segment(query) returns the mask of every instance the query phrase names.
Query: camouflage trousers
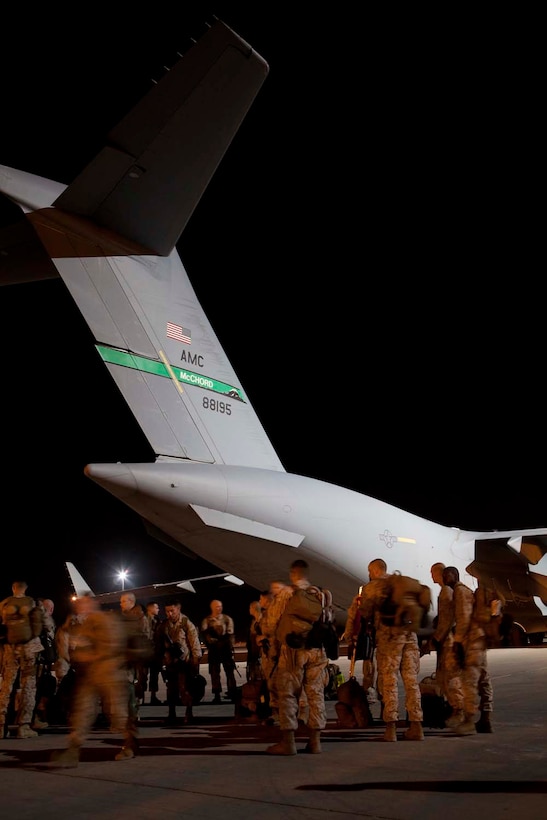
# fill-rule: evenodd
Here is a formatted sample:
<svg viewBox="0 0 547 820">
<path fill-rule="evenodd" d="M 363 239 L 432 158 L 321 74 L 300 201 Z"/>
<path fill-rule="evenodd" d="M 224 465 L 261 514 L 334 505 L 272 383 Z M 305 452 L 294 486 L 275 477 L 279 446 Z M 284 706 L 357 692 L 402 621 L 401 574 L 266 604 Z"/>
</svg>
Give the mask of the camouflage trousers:
<svg viewBox="0 0 547 820">
<path fill-rule="evenodd" d="M 326 724 L 326 711 L 324 693 L 328 660 L 323 648 L 301 649 L 292 649 L 284 644 L 281 648 L 276 677 L 279 713 L 279 721 L 281 730 L 297 730 L 299 706 L 302 694 L 305 695 L 309 712 L 307 723 L 308 729 L 323 729 Z"/>
<path fill-rule="evenodd" d="M 416 633 L 410 631 L 406 632 L 380 624 L 376 633 L 376 657 L 378 669 L 378 680 L 383 702 L 383 718 L 385 722 L 395 722 L 399 719 L 398 696 L 398 677 L 400 672 L 405 691 L 405 705 L 409 720 L 413 722 L 421 722 L 423 718 L 420 689 L 418 680 L 420 661 L 420 655 Z"/>
<path fill-rule="evenodd" d="M 3 653 L 2 684 L 0 690 L 0 722 L 5 723 L 6 716 L 14 684 L 19 672 L 20 680 L 21 695 L 16 723 L 20 725 L 32 722 L 36 702 L 37 670 L 36 658 L 41 645 L 37 648 L 36 639 L 25 644 L 5 644 Z"/>
<path fill-rule="evenodd" d="M 455 710 L 462 710 L 464 707 L 463 689 L 460 669 L 453 651 L 453 637 L 450 633 L 443 642 L 441 647 L 437 652 L 436 680 L 450 706 Z"/>
<path fill-rule="evenodd" d="M 226 683 L 228 692 L 233 692 L 236 688 L 235 673 L 234 675 L 235 664 L 231 649 L 229 651 L 219 652 L 210 646 L 208 652 L 208 669 L 211 679 L 212 692 L 219 695 L 222 691 L 221 674 L 221 667 L 226 675 Z"/>
<path fill-rule="evenodd" d="M 128 742 L 135 736 L 135 728 L 129 718 L 129 707 L 130 685 L 127 675 L 127 670 L 120 668 L 118 660 L 112 661 L 98 661 L 80 665 L 76 670 L 74 697 L 70 714 L 71 730 L 69 740 L 71 746 L 82 746 L 99 712 L 99 701 L 102 705 L 103 712 L 108 715 L 112 732 L 121 733 Z"/>
<path fill-rule="evenodd" d="M 481 638 L 465 646 L 465 668 L 460 671 L 463 691 L 464 710 L 467 715 L 476 715 L 478 711 L 493 712 L 493 690 L 490 676 L 487 667 L 487 655 L 485 639 Z"/>
</svg>

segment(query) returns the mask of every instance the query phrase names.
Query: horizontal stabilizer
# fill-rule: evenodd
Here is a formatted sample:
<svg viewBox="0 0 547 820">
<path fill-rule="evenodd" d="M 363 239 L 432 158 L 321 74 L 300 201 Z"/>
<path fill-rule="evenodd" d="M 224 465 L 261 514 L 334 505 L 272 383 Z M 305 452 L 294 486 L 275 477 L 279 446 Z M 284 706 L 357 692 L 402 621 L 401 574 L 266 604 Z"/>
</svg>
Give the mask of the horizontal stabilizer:
<svg viewBox="0 0 547 820">
<path fill-rule="evenodd" d="M 249 45 L 223 23 L 218 20 L 111 132 L 106 146 L 54 203 L 56 208 L 86 217 L 159 255 L 168 255 L 173 249 L 217 167 L 268 73 L 268 65 Z"/>
<path fill-rule="evenodd" d="M 261 523 L 257 521 L 216 510 L 196 505 L 190 505 L 200 518 L 207 526 L 227 530 L 245 535 L 250 535 L 265 540 L 283 544 L 292 547 L 298 547 L 304 539 L 304 535 L 287 531 Z"/>
</svg>

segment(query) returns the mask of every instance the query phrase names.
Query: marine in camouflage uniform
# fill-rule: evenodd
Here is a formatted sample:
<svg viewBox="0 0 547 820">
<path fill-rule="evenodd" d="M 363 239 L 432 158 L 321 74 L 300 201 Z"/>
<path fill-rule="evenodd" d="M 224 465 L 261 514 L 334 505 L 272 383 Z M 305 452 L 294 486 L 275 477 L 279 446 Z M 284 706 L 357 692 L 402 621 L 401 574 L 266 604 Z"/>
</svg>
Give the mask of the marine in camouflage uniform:
<svg viewBox="0 0 547 820">
<path fill-rule="evenodd" d="M 90 595 L 82 595 L 73 604 L 76 617 L 67 622 L 70 663 L 75 672 L 75 685 L 70 715 L 71 729 L 68 748 L 60 753 L 54 753 L 52 760 L 62 766 L 77 766 L 80 758 L 80 750 L 97 716 L 99 699 L 108 704 L 112 732 L 123 733 L 124 745 L 114 758 L 120 760 L 134 757 L 136 746 L 134 727 L 128 720 L 128 686 L 126 653 L 127 637 L 119 614 L 101 611 L 94 597 Z"/>
<path fill-rule="evenodd" d="M 369 690 L 374 690 L 377 673 L 375 654 L 375 638 L 373 625 L 371 621 L 363 622 L 359 608 L 360 596 L 356 595 L 353 600 L 348 611 L 344 632 L 342 639 L 348 641 L 348 650 L 350 659 L 357 647 L 361 648 L 364 629 L 365 637 L 362 659 L 362 686 L 366 693 L 370 696 Z"/>
<path fill-rule="evenodd" d="M 147 664 L 154 654 L 154 648 L 148 637 L 148 627 L 145 614 L 141 605 L 137 603 L 135 594 L 129 591 L 121 593 L 120 600 L 120 609 L 119 614 L 126 634 L 126 645 L 125 650 L 126 660 L 128 699 L 128 719 L 136 738 L 139 715 L 139 708 L 144 698 L 144 692 L 142 685 Z"/>
<path fill-rule="evenodd" d="M 221 703 L 220 695 L 222 691 L 221 676 L 221 668 L 223 668 L 227 679 L 227 692 L 230 697 L 235 698 L 236 691 L 234 650 L 235 630 L 233 619 L 228 615 L 223 613 L 223 603 L 217 599 L 210 602 L 210 615 L 203 619 L 201 626 L 202 636 L 208 651 L 208 667 L 211 678 L 212 691 L 214 696 L 212 703 L 217 704 Z"/>
<path fill-rule="evenodd" d="M 326 726 L 326 713 L 324 693 L 327 676 L 328 660 L 323 646 L 313 646 L 313 640 L 308 638 L 304 648 L 290 648 L 280 631 L 283 615 L 289 611 L 295 590 L 313 586 L 307 577 L 308 565 L 304 560 L 298 559 L 292 563 L 289 574 L 293 590 L 293 595 L 286 597 L 286 605 L 275 637 L 280 643 L 280 651 L 276 677 L 279 712 L 279 722 L 282 734 L 282 741 L 267 748 L 266 753 L 280 755 L 296 755 L 295 734 L 298 727 L 298 715 L 301 702 L 301 693 L 305 693 L 308 708 L 307 727 L 309 731 L 309 741 L 304 751 L 311 753 L 321 753 L 320 732 Z"/>
<path fill-rule="evenodd" d="M 440 584 L 441 589 L 438 597 L 437 616 L 437 624 L 431 639 L 431 643 L 436 650 L 437 655 L 436 670 L 436 679 L 446 700 L 452 709 L 452 713 L 444 723 L 449 728 L 454 728 L 464 721 L 464 703 L 462 683 L 460 675 L 461 671 L 453 651 L 455 616 L 455 606 L 453 598 L 453 588 L 443 582 L 442 574 L 445 568 L 445 564 L 437 563 L 431 567 L 431 574 L 434 582 Z"/>
<path fill-rule="evenodd" d="M 7 729 L 7 714 L 14 685 L 18 674 L 21 693 L 16 720 L 18 726 L 17 737 L 22 738 L 36 737 L 37 733 L 29 725 L 33 717 L 36 698 L 37 674 L 37 657 L 43 648 L 39 638 L 43 625 L 43 616 L 41 611 L 36 608 L 34 599 L 26 594 L 27 582 L 17 581 L 12 584 L 13 595 L 6 598 L 0 603 L 0 621 L 6 636 L 6 642 L 3 647 L 2 684 L 0 688 L 0 737 L 3 737 Z"/>
<path fill-rule="evenodd" d="M 263 604 L 267 604 L 264 608 L 261 624 L 261 630 L 262 634 L 259 639 L 262 655 L 261 661 L 263 674 L 267 682 L 269 694 L 269 703 L 272 714 L 272 720 L 274 724 L 279 724 L 279 710 L 277 686 L 277 672 L 281 647 L 276 635 L 276 630 L 288 599 L 293 594 L 293 588 L 281 581 L 272 581 L 269 588 L 269 599 L 261 598 Z"/>
<path fill-rule="evenodd" d="M 180 601 L 173 599 L 165 604 L 166 619 L 159 624 L 155 633 L 156 655 L 164 673 L 167 690 L 167 702 L 169 709 L 167 724 L 176 722 L 176 706 L 179 700 L 186 708 L 184 722 L 189 723 L 193 717 L 192 680 L 199 672 L 202 653 L 198 629 L 188 617 L 182 613 Z"/>
<path fill-rule="evenodd" d="M 405 740 L 424 740 L 422 723 L 423 715 L 418 677 L 420 662 L 420 653 L 416 633 L 403 626 L 388 626 L 382 623 L 380 610 L 389 597 L 389 577 L 384 559 L 374 559 L 368 566 L 370 582 L 363 587 L 360 603 L 361 616 L 367 619 L 373 618 L 376 631 L 376 656 L 383 703 L 383 717 L 386 727 L 383 739 L 392 742 L 397 740 L 396 725 L 398 718 L 398 676 L 400 672 L 405 691 L 405 703 L 410 725 L 403 736 Z"/>
<path fill-rule="evenodd" d="M 55 644 L 56 624 L 53 617 L 54 603 L 50 598 L 37 600 L 37 606 L 42 610 L 43 627 L 40 639 L 42 646 L 42 650 L 37 656 L 37 686 L 35 712 L 32 724 L 32 729 L 43 729 L 48 728 L 49 709 L 52 704 L 56 689 L 56 682 L 53 675 L 56 656 Z"/>
<path fill-rule="evenodd" d="M 487 653 L 485 632 L 475 614 L 475 596 L 472 590 L 459 580 L 459 570 L 454 567 L 446 567 L 443 573 L 443 580 L 454 590 L 455 626 L 453 652 L 460 667 L 463 692 L 464 721 L 457 726 L 455 730 L 458 735 L 467 735 L 479 732 L 488 733 L 492 732 L 491 717 L 493 709 L 493 689 L 487 666 Z"/>
</svg>

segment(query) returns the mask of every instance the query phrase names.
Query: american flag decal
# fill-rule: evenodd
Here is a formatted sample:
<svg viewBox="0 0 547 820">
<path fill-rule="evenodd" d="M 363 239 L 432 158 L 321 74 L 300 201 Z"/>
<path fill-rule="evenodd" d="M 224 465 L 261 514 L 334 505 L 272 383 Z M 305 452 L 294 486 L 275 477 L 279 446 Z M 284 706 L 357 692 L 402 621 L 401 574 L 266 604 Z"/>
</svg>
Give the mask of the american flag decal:
<svg viewBox="0 0 547 820">
<path fill-rule="evenodd" d="M 178 325 L 171 322 L 167 322 L 166 333 L 167 337 L 171 338 L 186 344 L 191 344 L 191 330 L 182 327 Z"/>
</svg>

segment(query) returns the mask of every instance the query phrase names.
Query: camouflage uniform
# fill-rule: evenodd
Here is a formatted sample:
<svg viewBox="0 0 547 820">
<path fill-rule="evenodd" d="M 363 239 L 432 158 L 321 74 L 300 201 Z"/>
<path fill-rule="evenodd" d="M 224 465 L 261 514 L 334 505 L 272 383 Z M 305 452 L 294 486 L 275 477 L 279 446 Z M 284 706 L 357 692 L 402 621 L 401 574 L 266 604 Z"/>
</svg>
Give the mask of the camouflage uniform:
<svg viewBox="0 0 547 820">
<path fill-rule="evenodd" d="M 130 608 L 122 608 L 118 614 L 125 633 L 125 650 L 128 708 L 128 722 L 135 736 L 137 732 L 137 725 L 139 717 L 139 705 L 144 700 L 143 679 L 148 662 L 154 653 L 153 644 L 149 641 L 146 617 L 140 604 L 136 604 Z"/>
<path fill-rule="evenodd" d="M 420 662 L 420 654 L 416 633 L 403 627 L 387 626 L 381 622 L 379 609 L 389 595 L 389 582 L 387 577 L 370 580 L 363 588 L 360 607 L 362 617 L 369 619 L 374 617 L 376 632 L 376 655 L 379 684 L 383 702 L 383 718 L 386 723 L 396 723 L 398 719 L 398 674 L 401 674 L 405 690 L 405 703 L 409 721 L 413 723 L 423 721 L 423 715 L 418 677 Z"/>
<path fill-rule="evenodd" d="M 229 616 L 223 613 L 217 617 L 211 614 L 202 621 L 201 630 L 208 649 L 208 667 L 211 678 L 212 693 L 219 696 L 222 691 L 221 676 L 221 666 L 226 674 L 228 693 L 233 694 L 237 688 L 234 674 L 235 664 L 233 653 L 234 629 L 234 620 Z"/>
<path fill-rule="evenodd" d="M 460 713 L 464 706 L 462 684 L 459 666 L 455 657 L 453 649 L 454 638 L 453 629 L 455 621 L 455 607 L 453 589 L 448 585 L 443 583 L 438 598 L 438 613 L 437 626 L 432 636 L 433 640 L 438 641 L 436 673 L 436 679 L 452 710 Z"/>
<path fill-rule="evenodd" d="M 261 659 L 263 674 L 267 682 L 269 693 L 269 701 L 272 712 L 276 715 L 278 710 L 277 673 L 281 647 L 276 637 L 276 630 L 288 599 L 293 593 L 292 587 L 286 586 L 274 595 L 263 615 L 261 622 L 262 637 L 266 639 L 262 646 L 262 659 Z"/>
<path fill-rule="evenodd" d="M 463 691 L 464 711 L 468 722 L 476 720 L 478 711 L 489 713 L 493 712 L 493 691 L 490 677 L 487 667 L 486 639 L 484 630 L 474 617 L 474 609 L 475 597 L 473 591 L 462 582 L 457 581 L 454 586 L 455 624 L 454 642 L 463 645 L 465 660 L 464 668 L 460 671 Z"/>
<path fill-rule="evenodd" d="M 37 674 L 37 656 L 42 650 L 42 645 L 38 636 L 42 626 L 32 628 L 30 624 L 30 613 L 36 606 L 33 598 L 26 596 L 9 596 L 0 603 L 0 621 L 8 627 L 7 642 L 4 646 L 2 672 L 2 683 L 0 689 L 0 725 L 4 726 L 13 688 L 18 674 L 21 693 L 16 721 L 20 727 L 26 726 L 32 721 L 36 698 Z M 19 622 L 26 621 L 27 634 L 20 633 L 23 640 L 19 642 L 10 642 L 9 619 L 16 614 Z M 17 637 L 18 632 L 14 632 L 12 639 Z M 29 732 L 28 736 L 36 734 Z"/>
<path fill-rule="evenodd" d="M 76 673 L 75 688 L 70 717 L 71 722 L 70 747 L 79 749 L 84 742 L 97 716 L 99 699 L 108 706 L 112 731 L 123 733 L 129 748 L 134 745 L 134 727 L 128 725 L 128 686 L 126 660 L 126 634 L 120 618 L 117 614 L 97 610 L 90 612 L 81 620 L 73 619 L 68 626 L 68 633 L 70 661 Z"/>
<path fill-rule="evenodd" d="M 298 727 L 298 716 L 302 691 L 305 695 L 308 709 L 307 725 L 310 730 L 322 730 L 326 724 L 326 713 L 324 691 L 327 675 L 328 659 L 322 646 L 297 649 L 291 648 L 283 641 L 280 647 L 280 652 L 276 676 L 280 730 L 296 731 Z M 302 580 L 297 583 L 300 588 L 306 588 L 312 585 L 306 580 Z M 285 609 L 291 596 L 284 595 Z"/>
<path fill-rule="evenodd" d="M 259 602 L 253 602 L 250 606 L 250 611 L 252 611 L 252 617 L 248 632 L 246 644 L 247 653 L 246 674 L 246 682 L 263 680 L 264 676 L 262 665 L 262 654 L 260 648 L 259 639 L 262 634 L 262 612 Z"/>
<path fill-rule="evenodd" d="M 357 645 L 359 636 L 364 623 L 361 617 L 359 607 L 360 595 L 354 597 L 348 611 L 343 638 L 352 644 L 350 648 L 352 653 Z M 376 677 L 375 642 L 375 638 L 374 634 L 370 634 L 368 647 L 362 662 L 362 685 L 365 691 L 374 688 Z"/>
<path fill-rule="evenodd" d="M 173 721 L 176 717 L 176 706 L 179 699 L 186 708 L 186 718 L 192 718 L 193 700 L 189 684 L 189 677 L 198 673 L 202 653 L 198 629 L 185 614 L 181 613 L 175 623 L 169 617 L 158 625 L 155 635 L 156 655 L 164 670 L 167 690 L 167 703 L 169 707 L 169 720 Z"/>
</svg>

